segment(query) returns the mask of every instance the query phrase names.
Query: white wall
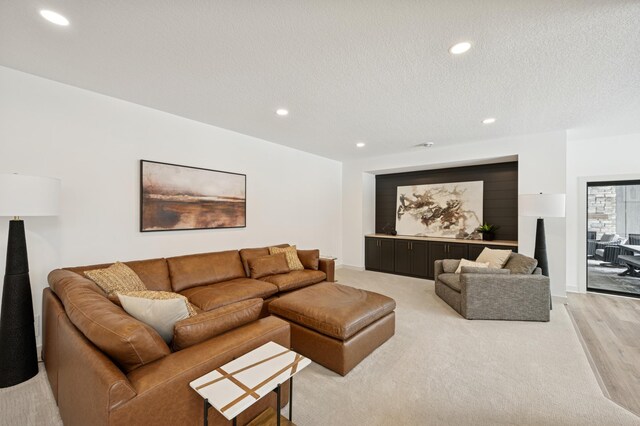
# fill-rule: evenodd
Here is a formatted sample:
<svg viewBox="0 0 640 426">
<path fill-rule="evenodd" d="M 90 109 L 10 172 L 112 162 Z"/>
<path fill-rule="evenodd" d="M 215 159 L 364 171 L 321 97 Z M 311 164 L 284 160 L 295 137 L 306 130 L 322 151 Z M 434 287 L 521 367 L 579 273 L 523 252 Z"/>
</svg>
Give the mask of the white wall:
<svg viewBox="0 0 640 426">
<path fill-rule="evenodd" d="M 567 217 L 575 219 L 567 221 L 566 237 L 567 241 L 567 291 L 586 292 L 586 182 L 593 181 L 640 179 L 640 168 L 637 163 L 640 156 L 640 133 L 620 136 L 600 136 L 593 138 L 588 138 L 582 133 L 574 135 L 569 131 L 567 146 Z"/>
<path fill-rule="evenodd" d="M 0 173 L 19 173 L 62 178 L 62 211 L 57 218 L 25 218 L 35 313 L 40 313 L 41 290 L 45 287 L 48 272 L 57 267 L 185 254 L 289 242 L 304 248 L 319 248 L 322 253 L 341 256 L 341 163 L 240 134 L 5 68 L 0 68 Z M 139 233 L 139 159 L 146 159 L 247 174 L 247 228 L 233 229 Z M 0 260 L 6 257 L 7 217 L 0 221 Z M 4 274 L 4 260 L 0 270 Z"/>
<path fill-rule="evenodd" d="M 375 197 L 372 197 L 373 174 L 406 169 L 437 168 L 483 161 L 494 158 L 517 156 L 519 163 L 519 193 L 564 193 L 566 181 L 566 132 L 557 132 L 483 141 L 450 147 L 436 147 L 423 151 L 414 150 L 391 156 L 378 157 L 343 163 L 343 176 L 342 210 L 343 218 L 343 264 L 355 267 L 364 267 L 364 235 L 373 232 L 375 227 L 374 221 Z M 565 252 L 566 246 L 565 219 L 550 218 L 545 220 L 550 269 L 553 296 L 565 296 L 566 284 Z M 531 255 L 534 249 L 535 237 L 535 218 L 520 218 L 518 233 L 520 252 Z"/>
</svg>

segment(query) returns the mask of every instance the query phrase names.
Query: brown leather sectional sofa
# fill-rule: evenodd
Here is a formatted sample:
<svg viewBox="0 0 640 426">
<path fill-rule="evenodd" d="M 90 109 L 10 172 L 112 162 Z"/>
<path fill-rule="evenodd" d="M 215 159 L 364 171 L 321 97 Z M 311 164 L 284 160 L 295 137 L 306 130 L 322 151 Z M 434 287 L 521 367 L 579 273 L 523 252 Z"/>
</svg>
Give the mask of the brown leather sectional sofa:
<svg viewBox="0 0 640 426">
<path fill-rule="evenodd" d="M 332 260 L 317 259 L 317 251 L 298 251 L 305 270 L 265 276 L 257 280 L 250 278 L 249 259 L 269 254 L 265 247 L 128 262 L 124 262 L 136 272 L 149 290 L 173 291 L 185 295 L 198 310 L 217 319 L 215 328 L 203 330 L 197 315 L 186 321 L 182 337 L 183 347 L 171 349 L 153 329 L 130 316 L 108 298 L 94 282 L 84 277 L 83 272 L 110 266 L 106 264 L 53 270 L 49 276 L 50 288 L 44 289 L 43 302 L 44 339 L 43 357 L 51 386 L 65 425 L 194 425 L 203 423 L 202 400 L 189 386 L 189 382 L 269 341 L 290 347 L 290 325 L 281 319 L 268 315 L 268 304 L 282 294 L 323 281 L 334 281 L 334 264 Z M 238 418 L 238 424 L 244 424 L 266 408 L 275 405 L 275 395 L 259 401 Z M 210 408 L 208 416 L 209 424 L 226 425 L 230 423 L 215 410 Z M 288 399 L 288 388 L 284 388 L 283 406 Z"/>
</svg>

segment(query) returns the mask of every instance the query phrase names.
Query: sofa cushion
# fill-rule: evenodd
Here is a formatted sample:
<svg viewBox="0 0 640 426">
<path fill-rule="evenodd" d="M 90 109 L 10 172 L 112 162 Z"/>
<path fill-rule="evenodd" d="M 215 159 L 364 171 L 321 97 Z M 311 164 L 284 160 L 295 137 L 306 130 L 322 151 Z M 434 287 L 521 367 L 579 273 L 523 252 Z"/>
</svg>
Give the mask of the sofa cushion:
<svg viewBox="0 0 640 426">
<path fill-rule="evenodd" d="M 237 302 L 254 298 L 260 298 L 264 299 L 278 292 L 278 287 L 273 284 L 264 281 L 247 278 L 240 278 L 219 283 L 187 289 L 179 293 L 189 298 L 189 301 L 204 311 L 208 311 L 214 309 Z"/>
<path fill-rule="evenodd" d="M 97 291 L 93 282 L 75 273 L 64 270 L 55 270 L 49 274 L 49 283 L 62 302 L 69 319 L 84 335 L 91 342 L 111 358 L 126 372 L 130 371 L 168 355 L 170 351 L 165 342 L 154 329 L 130 316 L 123 310 L 111 302 L 102 294 Z"/>
<path fill-rule="evenodd" d="M 324 281 L 326 279 L 326 275 L 323 271 L 305 270 L 293 271 L 283 274 L 274 275 L 261 278 L 261 280 L 274 284 L 277 286 L 280 292 L 293 290 L 299 288 L 304 287 Z"/>
<path fill-rule="evenodd" d="M 163 291 L 172 291 L 171 282 L 169 275 L 169 271 L 166 259 L 162 258 L 154 259 L 122 262 L 133 270 L 144 284 L 148 290 Z M 75 272 L 81 275 L 86 271 L 106 268 L 112 265 L 112 263 L 108 264 L 104 264 L 67 268 L 64 269 Z"/>
<path fill-rule="evenodd" d="M 460 263 L 460 260 L 454 259 L 445 259 L 442 261 L 442 265 L 444 273 L 455 273 Z"/>
<path fill-rule="evenodd" d="M 612 234 L 604 233 L 599 242 L 610 242 L 616 239 L 617 235 L 618 234 Z"/>
<path fill-rule="evenodd" d="M 290 270 L 294 271 L 295 270 L 303 270 L 304 268 L 298 257 L 297 252 L 296 245 L 284 248 L 276 247 L 269 247 L 270 254 L 277 254 L 284 253 Z"/>
<path fill-rule="evenodd" d="M 289 267 L 284 253 L 279 253 L 281 254 L 270 255 L 259 257 L 249 259 L 248 263 L 250 270 L 251 279 L 258 279 L 267 276 L 289 272 Z"/>
<path fill-rule="evenodd" d="M 85 271 L 83 274 L 93 281 L 108 295 L 119 292 L 132 291 L 145 291 L 147 288 L 134 271 L 126 265 L 117 261 L 115 264 L 103 269 L 97 269 L 89 271 Z"/>
<path fill-rule="evenodd" d="M 498 275 L 509 275 L 511 270 L 506 269 L 490 268 L 482 267 L 478 268 L 478 267 L 465 266 L 461 268 L 461 274 L 480 274 L 485 275 L 489 274 Z"/>
<path fill-rule="evenodd" d="M 396 304 L 394 300 L 381 294 L 332 283 L 323 283 L 285 295 L 270 303 L 269 308 L 270 312 L 293 322 L 337 339 L 346 340 L 370 324 L 394 311 Z"/>
<path fill-rule="evenodd" d="M 246 276 L 249 277 L 251 276 L 251 273 L 249 265 L 249 260 L 255 258 L 266 256 L 270 255 L 268 247 L 264 247 L 262 248 L 249 248 L 241 249 L 239 253 L 240 253 L 241 258 L 245 272 Z"/>
<path fill-rule="evenodd" d="M 146 286 L 148 290 L 163 291 L 171 292 L 172 290 L 168 267 L 166 259 L 162 258 L 163 259 L 155 259 L 129 262 L 125 262 L 140 278 Z"/>
<path fill-rule="evenodd" d="M 172 285 L 173 291 L 178 292 L 194 287 L 216 283 L 246 277 L 244 268 L 238 250 L 226 251 L 173 257 L 167 259 Z"/>
<path fill-rule="evenodd" d="M 249 299 L 196 315 L 196 316 L 177 322 L 173 330 L 173 339 L 172 343 L 174 351 L 181 350 L 199 343 L 223 333 L 258 319 L 262 309 L 263 303 L 263 299 Z"/>
<path fill-rule="evenodd" d="M 317 248 L 313 250 L 297 250 L 297 254 L 300 261 L 305 269 L 314 270 L 319 270 L 319 262 L 320 252 Z"/>
<path fill-rule="evenodd" d="M 438 280 L 445 284 L 452 289 L 461 292 L 460 279 L 460 274 L 450 273 L 446 273 L 438 275 Z"/>
<path fill-rule="evenodd" d="M 529 257 L 518 253 L 512 253 L 504 267 L 504 269 L 510 270 L 512 274 L 532 274 L 538 265 L 538 261 L 534 258 Z"/>
</svg>

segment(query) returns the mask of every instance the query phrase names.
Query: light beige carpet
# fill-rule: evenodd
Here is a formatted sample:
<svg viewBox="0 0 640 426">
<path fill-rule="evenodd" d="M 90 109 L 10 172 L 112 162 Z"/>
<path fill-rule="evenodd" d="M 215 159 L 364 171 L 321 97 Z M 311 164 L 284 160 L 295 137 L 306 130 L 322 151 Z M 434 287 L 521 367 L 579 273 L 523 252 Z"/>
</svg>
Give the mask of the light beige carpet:
<svg viewBox="0 0 640 426">
<path fill-rule="evenodd" d="M 0 389 L 0 426 L 57 426 L 62 424 L 59 414 L 44 368 L 44 364 L 39 363 L 40 372 L 33 378 L 21 384 L 8 388 Z"/>
<path fill-rule="evenodd" d="M 435 295 L 433 282 L 385 274 L 340 269 L 337 275 L 340 283 L 379 292 L 393 297 L 397 303 L 396 335 L 366 359 L 344 378 L 313 363 L 294 380 L 294 422 L 300 425 L 489 425 L 525 424 L 534 425 L 640 425 L 640 419 L 604 397 L 591 369 L 564 305 L 555 304 L 550 323 L 541 323 L 465 320 Z"/>
<path fill-rule="evenodd" d="M 396 335 L 343 378 L 315 363 L 297 375 L 294 384 L 294 422 L 300 426 L 333 425 L 640 425 L 640 419 L 604 397 L 593 374 L 564 306 L 556 303 L 550 323 L 537 323 L 464 320 L 434 294 L 433 282 L 391 275 L 342 269 L 336 274 L 341 283 L 388 294 L 397 301 Z M 45 375 L 42 371 L 36 378 L 12 388 L 0 390 L 0 425 L 61 425 L 60 419 Z"/>
</svg>

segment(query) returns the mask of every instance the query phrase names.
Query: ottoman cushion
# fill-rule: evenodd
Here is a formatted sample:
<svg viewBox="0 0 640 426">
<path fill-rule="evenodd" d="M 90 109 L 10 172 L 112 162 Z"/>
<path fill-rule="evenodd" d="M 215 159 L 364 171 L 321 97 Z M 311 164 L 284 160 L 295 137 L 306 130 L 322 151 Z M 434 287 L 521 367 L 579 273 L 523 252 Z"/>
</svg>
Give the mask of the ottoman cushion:
<svg viewBox="0 0 640 426">
<path fill-rule="evenodd" d="M 344 341 L 375 321 L 394 311 L 396 304 L 394 300 L 386 296 L 372 292 L 332 283 L 322 283 L 286 295 L 270 303 L 269 308 L 270 312 L 298 324 L 302 325 L 325 335 Z"/>
</svg>

